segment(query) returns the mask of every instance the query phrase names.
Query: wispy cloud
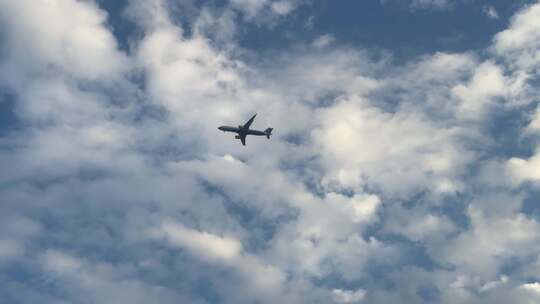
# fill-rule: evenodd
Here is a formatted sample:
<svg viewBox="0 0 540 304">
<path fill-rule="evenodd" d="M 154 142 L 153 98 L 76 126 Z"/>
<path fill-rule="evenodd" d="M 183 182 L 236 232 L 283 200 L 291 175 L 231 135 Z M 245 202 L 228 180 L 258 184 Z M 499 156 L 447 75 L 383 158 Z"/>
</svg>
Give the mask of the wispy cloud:
<svg viewBox="0 0 540 304">
<path fill-rule="evenodd" d="M 490 6 L 485 6 L 483 10 L 484 14 L 490 18 L 491 19 L 498 19 L 499 17 L 499 15 L 497 11 L 494 7 Z"/>
</svg>

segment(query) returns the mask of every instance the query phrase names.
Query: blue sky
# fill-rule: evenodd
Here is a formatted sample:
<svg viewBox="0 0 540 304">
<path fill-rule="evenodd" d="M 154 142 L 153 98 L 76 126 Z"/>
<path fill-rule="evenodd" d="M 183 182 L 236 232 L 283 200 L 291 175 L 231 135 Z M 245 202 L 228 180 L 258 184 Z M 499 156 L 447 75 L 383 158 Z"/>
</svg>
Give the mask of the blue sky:
<svg viewBox="0 0 540 304">
<path fill-rule="evenodd" d="M 446 303 L 537 303 L 540 299 L 540 215 L 538 205 L 540 178 L 538 83 L 540 35 L 540 3 L 533 1 L 430 0 L 338 1 L 268 0 L 129 0 L 115 1 L 37 0 L 0 2 L 0 166 L 0 303 Z M 230 135 L 219 132 L 217 126 L 240 124 L 258 112 L 253 128 L 275 127 L 272 139 L 248 137 L 245 148 Z"/>
<path fill-rule="evenodd" d="M 456 3 L 453 8 L 435 10 L 421 9 L 411 11 L 404 1 L 396 1 L 384 4 L 378 1 L 343 1 L 338 6 L 332 1 L 316 1 L 295 11 L 289 19 L 271 29 L 262 29 L 265 35 L 261 35 L 260 28 L 247 26 L 245 38 L 241 38 L 243 45 L 250 48 L 271 49 L 287 47 L 299 40 L 309 41 L 322 34 L 332 34 L 342 43 L 375 50 L 390 50 L 394 56 L 405 59 L 412 56 L 441 51 L 465 51 L 484 48 L 489 44 L 492 36 L 505 27 L 508 23 L 508 19 L 519 7 L 515 2 L 501 1 L 475 1 L 471 3 Z M 499 15 L 498 19 L 489 18 L 484 12 L 486 6 L 496 8 Z"/>
</svg>

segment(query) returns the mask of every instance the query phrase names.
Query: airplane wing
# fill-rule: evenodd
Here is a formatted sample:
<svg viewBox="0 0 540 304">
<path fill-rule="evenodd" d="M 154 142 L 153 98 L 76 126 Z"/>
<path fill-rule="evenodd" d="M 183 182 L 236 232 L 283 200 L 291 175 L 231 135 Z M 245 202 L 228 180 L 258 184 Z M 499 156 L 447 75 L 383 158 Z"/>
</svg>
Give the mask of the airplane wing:
<svg viewBox="0 0 540 304">
<path fill-rule="evenodd" d="M 246 146 L 244 145 L 246 145 L 245 139 L 246 141 L 246 136 L 240 136 L 240 141 L 241 139 L 242 145 Z"/>
<path fill-rule="evenodd" d="M 248 129 L 253 122 L 257 114 L 256 114 L 246 122 L 243 127 L 247 129 Z"/>
</svg>

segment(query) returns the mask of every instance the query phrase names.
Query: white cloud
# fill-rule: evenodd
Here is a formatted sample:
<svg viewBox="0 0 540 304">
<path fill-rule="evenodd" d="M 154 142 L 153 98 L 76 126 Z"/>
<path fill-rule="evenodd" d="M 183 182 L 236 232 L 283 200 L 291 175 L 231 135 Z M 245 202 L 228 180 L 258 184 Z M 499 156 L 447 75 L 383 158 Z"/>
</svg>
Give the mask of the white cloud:
<svg viewBox="0 0 540 304">
<path fill-rule="evenodd" d="M 528 72 L 534 69 L 540 63 L 540 59 L 537 50 L 540 45 L 540 4 L 536 3 L 523 9 L 513 17 L 509 28 L 497 34 L 494 39 L 493 48 L 496 53 L 504 57 L 512 64 Z"/>
<path fill-rule="evenodd" d="M 155 237 L 160 237 L 161 233 L 163 237 L 173 245 L 186 249 L 196 257 L 203 257 L 212 260 L 216 259 L 225 261 L 234 259 L 238 257 L 242 249 L 241 243 L 236 239 L 228 237 L 222 237 L 205 232 L 201 232 L 187 228 L 178 223 L 170 221 L 164 221 L 159 229 L 149 232 Z"/>
<path fill-rule="evenodd" d="M 308 30 L 312 30 L 314 28 L 315 22 L 315 17 L 312 15 L 308 17 L 304 25 L 304 28 Z"/>
<path fill-rule="evenodd" d="M 259 11 L 263 9 L 265 5 L 267 5 L 268 0 L 232 0 L 231 3 L 246 12 L 247 16 L 254 17 L 258 12 Z"/>
<path fill-rule="evenodd" d="M 520 287 L 530 292 L 535 294 L 540 295 L 540 283 L 536 282 L 532 283 L 529 283 L 521 285 Z"/>
<path fill-rule="evenodd" d="M 408 195 L 413 191 L 417 191 L 426 185 L 435 192 L 452 192 L 458 190 L 461 186 L 458 180 L 452 180 L 470 158 L 455 138 L 460 130 L 440 129 L 416 113 L 400 112 L 393 114 L 383 112 L 371 106 L 360 98 L 351 97 L 351 99 L 341 101 L 333 107 L 319 111 L 322 127 L 313 132 L 312 137 L 321 150 L 323 163 L 328 173 L 323 181 L 330 187 L 335 183 L 337 187 L 354 188 L 369 184 L 378 187 L 391 194 Z"/>
<path fill-rule="evenodd" d="M 244 290 L 241 296 L 233 296 L 239 298 L 235 301 L 245 302 L 251 299 L 258 299 L 263 295 L 274 297 L 281 297 L 285 295 L 284 292 L 285 274 L 279 269 L 261 260 L 256 256 L 250 254 L 243 251 L 242 245 L 238 240 L 231 237 L 224 237 L 206 232 L 201 232 L 187 228 L 178 223 L 168 220 L 159 227 L 149 231 L 149 237 L 158 239 L 163 238 L 173 246 L 182 248 L 188 251 L 193 258 L 213 263 L 218 267 L 223 266 L 230 267 L 241 274 L 242 284 L 249 285 L 249 290 Z"/>
<path fill-rule="evenodd" d="M 498 19 L 499 17 L 499 15 L 496 9 L 492 6 L 485 6 L 483 9 L 483 13 L 491 19 Z"/>
<path fill-rule="evenodd" d="M 236 9 L 242 12 L 247 20 L 258 22 L 266 22 L 286 15 L 293 11 L 295 8 L 301 4 L 302 0 L 230 0 L 231 6 Z"/>
<path fill-rule="evenodd" d="M 500 286 L 508 283 L 509 279 L 507 276 L 500 276 L 502 277 L 498 280 L 489 282 L 485 284 L 480 288 L 480 292 L 487 292 L 496 288 L 499 288 Z"/>
<path fill-rule="evenodd" d="M 279 15 L 285 15 L 291 12 L 294 8 L 294 4 L 290 1 L 276 1 L 278 2 L 273 2 L 271 7 L 273 12 Z"/>
<path fill-rule="evenodd" d="M 150 0 L 146 1 L 130 0 L 128 5 L 125 9 L 125 15 L 143 29 L 150 31 L 163 27 L 170 26 L 170 22 L 169 13 L 167 5 L 167 1 L 161 0 Z M 179 28 L 177 29 L 180 31 L 183 29 Z"/>
<path fill-rule="evenodd" d="M 509 28 L 497 34 L 494 41 L 496 50 L 500 52 L 507 52 L 519 49 L 533 47 L 536 43 L 540 34 L 540 25 L 538 22 L 538 16 L 540 13 L 540 5 L 536 4 L 522 10 L 516 14 L 513 18 Z"/>
<path fill-rule="evenodd" d="M 222 13 L 206 7 L 191 20 L 195 26 L 189 38 L 173 19 L 168 1 L 131 1 L 128 11 L 142 31 L 134 36 L 129 55 L 121 52 L 106 22 L 106 14 L 93 3 L 69 0 L 0 2 L 0 11 L 7 35 L 2 77 L 15 96 L 16 114 L 25 128 L 1 142 L 0 164 L 7 169 L 0 173 L 2 205 L 0 232 L 0 260 L 21 268 L 31 276 L 52 280 L 51 291 L 2 277 L 0 286 L 21 286 L 52 302 L 78 303 L 82 299 L 103 304 L 115 298 L 116 303 L 205 303 L 217 298 L 226 303 L 328 303 L 391 303 L 424 301 L 418 290 L 431 291 L 445 303 L 498 303 L 509 298 L 534 299 L 527 291 L 523 273 L 501 274 L 506 264 L 516 258 L 525 263 L 540 252 L 537 220 L 521 212 L 525 193 L 516 193 L 521 182 L 537 180 L 536 156 L 506 159 L 492 156 L 493 147 L 483 144 L 494 139 L 484 130 L 495 101 L 515 98 L 531 88 L 531 65 L 514 56 L 523 50 L 534 56 L 536 4 L 522 10 L 494 41 L 494 49 L 504 62 L 471 53 L 457 54 L 435 53 L 397 66 L 387 57 L 375 60 L 362 50 L 342 46 L 327 36 L 265 58 L 264 64 L 247 63 L 234 41 L 236 13 L 248 18 L 278 19 L 292 12 L 300 1 L 231 1 Z M 256 110 L 263 112 L 256 121 L 257 127 L 269 125 L 278 129 L 272 140 L 249 138 L 246 148 L 216 130 L 219 123 L 240 123 Z M 375 273 L 381 265 L 392 271 L 383 279 L 397 287 L 386 291 Z M 447 8 L 451 1 L 415 1 L 417 7 Z M 410 264 L 423 252 L 441 268 Z M 468 211 L 462 215 L 444 211 L 463 207 Z M 399 244 L 392 241 L 394 235 L 408 239 Z M 192 294 L 203 284 L 206 294 Z M 228 47 L 215 46 L 217 39 Z M 220 26 L 223 32 L 209 34 Z M 528 129 L 536 127 L 534 118 Z"/>
<path fill-rule="evenodd" d="M 528 159 L 517 158 L 513 158 L 509 159 L 507 165 L 511 175 L 516 183 L 520 183 L 526 181 L 530 181 L 537 182 L 540 178 L 540 154 L 536 154 Z"/>
<path fill-rule="evenodd" d="M 24 77 L 24 73 L 37 73 L 45 76 L 52 74 L 56 71 L 64 72 L 69 76 L 92 80 L 101 79 L 113 79 L 125 71 L 128 58 L 116 49 L 116 42 L 113 36 L 106 27 L 105 22 L 106 15 L 91 2 L 84 2 L 68 0 L 61 0 L 51 1 L 40 0 L 36 1 L 0 1 L 0 9 L 3 22 L 7 29 L 8 60 L 2 63 L 2 71 L 0 78 L 4 82 L 20 86 L 20 77 Z"/>
<path fill-rule="evenodd" d="M 521 257 L 526 256 L 538 250 L 537 244 L 540 237 L 539 223 L 523 214 L 511 215 L 488 215 L 474 207 L 469 207 L 469 216 L 471 220 L 471 229 L 461 234 L 445 246 L 439 248 L 433 254 L 439 261 L 449 263 L 454 266 L 458 265 L 467 271 L 488 280 L 496 275 L 505 259 L 511 257 Z M 489 208 L 494 208 L 494 206 L 485 206 Z"/>
<path fill-rule="evenodd" d="M 184 39 L 180 31 L 170 25 L 151 32 L 142 40 L 137 55 L 139 61 L 148 74 L 148 94 L 151 100 L 165 107 L 175 118 L 174 120 L 178 128 L 187 129 L 197 128 L 214 117 L 214 121 L 233 116 L 240 121 L 242 112 L 247 112 L 247 106 L 242 102 L 247 96 L 237 96 L 238 92 L 244 92 L 244 81 L 239 74 L 242 68 L 242 63 L 229 60 L 226 53 L 220 54 L 213 49 L 202 36 L 191 39 Z M 207 132 L 215 133 L 215 128 L 208 125 L 204 127 Z"/>
<path fill-rule="evenodd" d="M 419 9 L 426 9 L 441 10 L 450 8 L 453 5 L 454 1 L 450 0 L 408 0 L 407 3 L 409 4 L 410 8 L 414 10 Z M 381 3 L 384 4 L 390 3 L 394 0 L 381 0 Z"/>
<path fill-rule="evenodd" d="M 491 62 L 483 62 L 476 70 L 468 85 L 460 84 L 452 88 L 452 94 L 460 99 L 459 116 L 466 118 L 464 119 L 471 118 L 475 119 L 483 117 L 490 101 L 497 97 L 501 98 L 505 96 L 507 85 L 502 69 L 493 63 Z"/>
<path fill-rule="evenodd" d="M 365 297 L 366 291 L 361 289 L 355 291 L 338 289 L 333 289 L 332 291 L 335 303 L 358 303 L 362 301 Z"/>
<path fill-rule="evenodd" d="M 528 126 L 528 130 L 532 132 L 536 132 L 540 131 L 540 108 L 537 108 L 537 109 L 532 117 L 532 118 Z"/>
<path fill-rule="evenodd" d="M 331 206 L 343 212 L 342 216 L 347 217 L 353 222 L 357 222 L 372 221 L 375 217 L 377 210 L 381 203 L 380 199 L 374 195 L 361 195 L 357 194 L 350 198 L 339 194 L 330 192 L 326 194 L 325 201 Z"/>
<path fill-rule="evenodd" d="M 312 44 L 315 48 L 320 49 L 325 47 L 331 44 L 335 39 L 333 35 L 329 34 L 325 34 L 318 37 L 314 40 Z"/>
<path fill-rule="evenodd" d="M 61 298 L 57 298 L 55 301 L 78 302 L 82 296 L 89 301 L 102 302 L 107 302 L 113 299 L 117 303 L 146 303 L 155 299 L 161 303 L 175 303 L 175 301 L 189 301 L 195 303 L 205 303 L 194 297 L 187 297 L 159 285 L 149 286 L 134 278 L 134 269 L 123 265 L 114 265 L 106 263 L 95 263 L 80 257 L 57 250 L 49 249 L 40 257 L 43 265 L 43 269 L 47 272 L 47 280 L 64 285 L 64 291 Z"/>
<path fill-rule="evenodd" d="M 429 241 L 435 238 L 439 238 L 444 239 L 452 233 L 456 232 L 457 229 L 452 222 L 445 218 L 431 214 L 416 214 L 415 212 L 413 217 L 402 213 L 413 212 L 412 210 L 402 210 L 399 214 L 395 214 L 392 222 L 387 224 L 390 231 L 396 234 L 404 235 L 409 239 L 415 241 Z"/>
<path fill-rule="evenodd" d="M 451 3 L 451 1 L 447 0 L 413 0 L 411 5 L 415 8 L 429 8 L 440 9 L 448 7 Z"/>
</svg>

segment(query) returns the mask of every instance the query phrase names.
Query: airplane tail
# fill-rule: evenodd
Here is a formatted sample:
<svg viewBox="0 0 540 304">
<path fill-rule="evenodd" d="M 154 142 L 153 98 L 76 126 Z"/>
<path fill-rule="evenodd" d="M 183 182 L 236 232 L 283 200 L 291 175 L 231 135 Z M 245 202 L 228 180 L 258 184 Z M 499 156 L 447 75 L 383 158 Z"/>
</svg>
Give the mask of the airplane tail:
<svg viewBox="0 0 540 304">
<path fill-rule="evenodd" d="M 272 134 L 272 132 L 273 128 L 268 128 L 263 132 L 265 133 L 267 138 L 270 139 L 270 137 Z"/>
</svg>

